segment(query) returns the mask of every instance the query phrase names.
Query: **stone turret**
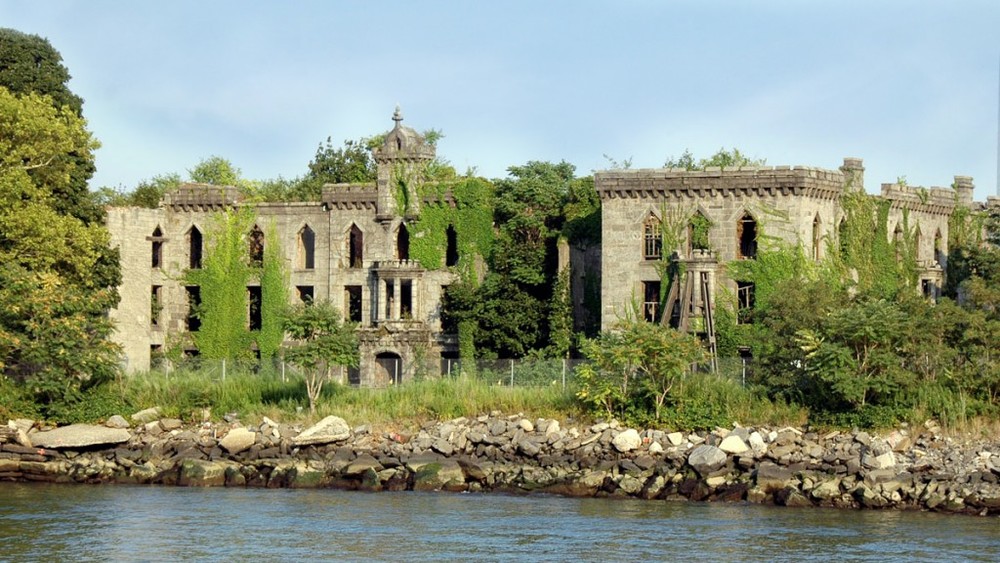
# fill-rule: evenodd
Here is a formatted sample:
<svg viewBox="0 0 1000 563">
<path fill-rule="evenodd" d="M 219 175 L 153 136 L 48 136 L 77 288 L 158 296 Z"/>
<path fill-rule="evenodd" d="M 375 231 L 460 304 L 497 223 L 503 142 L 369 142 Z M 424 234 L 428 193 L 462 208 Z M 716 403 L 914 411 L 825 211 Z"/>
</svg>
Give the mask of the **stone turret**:
<svg viewBox="0 0 1000 563">
<path fill-rule="evenodd" d="M 956 193 L 956 202 L 957 206 L 968 208 L 972 206 L 974 197 L 974 187 L 973 178 L 969 176 L 954 176 L 954 186 Z"/>
<path fill-rule="evenodd" d="M 394 128 L 387 134 L 382 146 L 373 149 L 373 155 L 377 168 L 377 183 L 378 197 L 376 221 L 387 222 L 400 215 L 415 216 L 419 214 L 419 197 L 415 187 L 422 179 L 424 167 L 437 156 L 435 148 L 413 129 L 402 125 L 403 116 L 398 105 L 392 118 L 395 123 Z"/>
<path fill-rule="evenodd" d="M 845 157 L 844 162 L 840 169 L 844 173 L 845 179 L 845 191 L 853 191 L 864 192 L 864 171 L 863 160 L 859 158 Z"/>
</svg>

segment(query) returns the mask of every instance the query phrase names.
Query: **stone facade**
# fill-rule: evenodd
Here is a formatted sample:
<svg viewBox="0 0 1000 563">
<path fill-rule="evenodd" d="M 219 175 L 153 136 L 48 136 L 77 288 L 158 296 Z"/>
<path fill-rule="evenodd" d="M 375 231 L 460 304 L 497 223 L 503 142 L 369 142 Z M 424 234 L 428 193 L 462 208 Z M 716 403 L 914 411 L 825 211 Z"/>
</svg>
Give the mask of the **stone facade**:
<svg viewBox="0 0 1000 563">
<path fill-rule="evenodd" d="M 595 174 L 595 184 L 602 202 L 602 233 L 601 326 L 605 330 L 639 304 L 641 314 L 655 319 L 660 283 L 659 258 L 675 251 L 691 270 L 707 271 L 712 295 L 723 285 L 740 296 L 741 283 L 727 278 L 725 264 L 733 260 L 753 259 L 762 236 L 801 246 L 812 260 L 823 260 L 831 242 L 836 242 L 843 215 L 839 197 L 848 190 L 864 191 L 864 168 L 861 159 L 846 158 L 839 171 L 800 166 L 750 167 L 689 171 L 682 169 L 654 169 L 602 171 Z M 974 208 L 972 178 L 956 175 L 954 188 L 917 188 L 883 183 L 881 197 L 891 202 L 887 228 L 891 238 L 904 230 L 904 209 L 907 215 L 906 225 L 916 238 L 920 289 L 935 296 L 943 284 L 948 250 L 948 220 L 957 205 Z M 659 225 L 666 220 L 672 225 L 682 224 L 680 248 L 673 249 L 659 248 Z M 711 226 L 700 237 L 695 234 L 698 214 Z"/>
<path fill-rule="evenodd" d="M 374 184 L 325 185 L 321 202 L 243 203 L 236 189 L 189 183 L 166 196 L 157 209 L 109 208 L 107 222 L 114 243 L 121 251 L 122 276 L 121 303 L 111 314 L 117 324 L 116 341 L 123 346 L 129 372 L 149 370 L 152 351 L 179 343 L 191 350 L 190 306 L 198 291 L 183 281 L 184 271 L 200 266 L 212 214 L 231 206 L 254 205 L 257 225 L 264 231 L 274 226 L 289 274 L 291 300 L 327 299 L 344 312 L 346 318 L 359 323 L 360 369 L 342 374 L 346 382 L 377 387 L 409 379 L 421 368 L 435 365 L 435 359 L 457 357 L 456 336 L 442 332 L 440 305 L 444 288 L 456 280 L 456 275 L 442 264 L 440 269 L 427 269 L 409 257 L 407 223 L 420 209 L 413 182 L 399 182 L 417 176 L 419 167 L 435 158 L 435 150 L 417 132 L 403 125 L 397 109 L 396 124 L 380 148 L 373 150 L 379 176 Z M 398 212 L 394 191 L 402 185 L 409 186 L 411 204 L 404 216 Z"/>
</svg>

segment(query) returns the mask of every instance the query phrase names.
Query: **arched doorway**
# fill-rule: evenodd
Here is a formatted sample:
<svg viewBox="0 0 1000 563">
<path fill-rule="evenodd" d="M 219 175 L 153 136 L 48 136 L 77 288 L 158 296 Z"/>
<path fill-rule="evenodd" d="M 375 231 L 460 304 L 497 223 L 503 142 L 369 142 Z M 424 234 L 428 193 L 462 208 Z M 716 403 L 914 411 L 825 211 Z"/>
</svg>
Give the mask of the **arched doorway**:
<svg viewBox="0 0 1000 563">
<path fill-rule="evenodd" d="M 377 355 L 375 363 L 376 365 L 375 382 L 376 386 L 397 385 L 402 382 L 403 373 L 403 369 L 401 357 L 397 354 L 393 352 L 382 352 Z"/>
</svg>

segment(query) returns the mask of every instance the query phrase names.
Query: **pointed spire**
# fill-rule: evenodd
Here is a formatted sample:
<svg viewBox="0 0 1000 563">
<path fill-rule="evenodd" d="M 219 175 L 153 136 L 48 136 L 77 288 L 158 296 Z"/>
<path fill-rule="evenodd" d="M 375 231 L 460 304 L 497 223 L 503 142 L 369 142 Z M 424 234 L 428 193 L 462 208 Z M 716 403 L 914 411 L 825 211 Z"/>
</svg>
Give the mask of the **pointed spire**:
<svg viewBox="0 0 1000 563">
<path fill-rule="evenodd" d="M 399 127 L 400 123 L 403 119 L 400 106 L 397 104 L 393 115 L 392 120 L 396 122 L 396 127 Z"/>
</svg>

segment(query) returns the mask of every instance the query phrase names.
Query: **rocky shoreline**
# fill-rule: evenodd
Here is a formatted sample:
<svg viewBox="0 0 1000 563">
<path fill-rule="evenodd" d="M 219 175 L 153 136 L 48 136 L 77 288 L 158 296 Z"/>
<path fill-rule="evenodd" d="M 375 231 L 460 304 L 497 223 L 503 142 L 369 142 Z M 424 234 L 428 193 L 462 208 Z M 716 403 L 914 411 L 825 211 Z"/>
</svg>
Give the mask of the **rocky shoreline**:
<svg viewBox="0 0 1000 563">
<path fill-rule="evenodd" d="M 75 425 L 59 428 L 40 427 L 30 420 L 14 420 L 0 427 L 0 481 L 154 484 L 188 486 L 331 488 L 372 491 L 395 490 L 546 493 L 572 496 L 765 503 L 785 506 L 923 510 L 983 515 L 1000 515 L 1000 439 L 959 441 L 946 436 L 931 422 L 918 429 L 901 428 L 881 437 L 862 431 L 818 433 L 804 429 L 735 428 L 693 433 L 628 429 L 615 422 L 565 428 L 557 421 L 495 414 L 430 423 L 414 433 L 374 433 L 366 426 L 352 428 L 339 417 L 329 417 L 306 429 L 265 419 L 259 425 L 247 426 L 236 420 L 190 426 L 150 409 L 132 415 L 132 423 L 116 415 L 103 426 Z"/>
</svg>

